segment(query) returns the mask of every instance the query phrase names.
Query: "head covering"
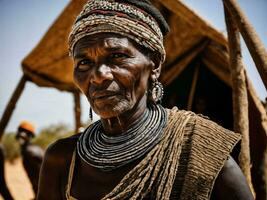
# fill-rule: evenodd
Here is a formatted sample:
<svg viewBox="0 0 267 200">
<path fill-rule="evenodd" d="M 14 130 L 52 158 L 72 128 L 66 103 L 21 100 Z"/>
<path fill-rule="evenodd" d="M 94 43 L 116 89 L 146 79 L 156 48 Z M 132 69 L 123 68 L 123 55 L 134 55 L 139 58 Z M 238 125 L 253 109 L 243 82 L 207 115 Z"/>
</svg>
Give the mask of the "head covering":
<svg viewBox="0 0 267 200">
<path fill-rule="evenodd" d="M 82 38 L 89 35 L 106 32 L 107 33 L 115 33 L 129 38 L 133 40 L 138 44 L 147 48 L 154 52 L 158 52 L 161 56 L 161 61 L 165 61 L 165 49 L 163 45 L 163 33 L 168 32 L 168 25 L 157 9 L 147 0 L 140 1 L 124 0 L 126 1 L 118 0 L 92 0 L 87 2 L 81 12 L 78 16 L 72 28 L 69 38 L 69 47 L 70 55 L 72 55 L 75 44 Z"/>
<path fill-rule="evenodd" d="M 34 125 L 28 121 L 22 121 L 19 126 L 18 129 L 22 129 L 30 133 L 32 133 L 32 135 L 34 135 L 35 129 Z"/>
</svg>

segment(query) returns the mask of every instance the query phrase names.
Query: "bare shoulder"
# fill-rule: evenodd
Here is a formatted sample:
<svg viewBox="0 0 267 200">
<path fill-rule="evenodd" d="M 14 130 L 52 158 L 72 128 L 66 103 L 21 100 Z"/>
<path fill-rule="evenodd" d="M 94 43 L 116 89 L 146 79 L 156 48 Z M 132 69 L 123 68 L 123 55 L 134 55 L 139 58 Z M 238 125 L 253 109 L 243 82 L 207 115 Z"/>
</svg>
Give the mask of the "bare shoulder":
<svg viewBox="0 0 267 200">
<path fill-rule="evenodd" d="M 35 160 L 40 163 L 42 162 L 44 155 L 44 151 L 40 146 L 33 144 L 31 144 L 27 146 L 27 154 L 31 156 L 31 159 Z"/>
<path fill-rule="evenodd" d="M 62 182 L 66 181 L 67 173 L 68 175 L 68 170 L 73 152 L 76 146 L 76 143 L 79 136 L 75 135 L 70 137 L 58 140 L 50 145 L 46 151 L 45 154 L 41 169 L 40 176 L 38 194 L 37 200 L 43 200 L 47 199 L 54 200 L 62 199 Z"/>
<path fill-rule="evenodd" d="M 70 137 L 57 140 L 57 141 L 51 144 L 50 144 L 45 153 L 45 159 L 48 159 L 48 161 L 51 161 L 55 159 L 58 162 L 56 163 L 60 163 L 62 162 L 66 159 L 66 155 L 67 157 L 71 155 L 72 155 L 73 152 L 76 146 L 77 138 L 78 140 L 78 135 L 75 135 Z"/>
<path fill-rule="evenodd" d="M 254 199 L 247 183 L 246 179 L 243 174 L 241 170 L 237 164 L 231 156 L 225 163 L 216 180 L 215 183 L 212 194 L 212 199 L 216 199 L 221 200 L 219 199 L 238 200 L 250 200 Z"/>
</svg>

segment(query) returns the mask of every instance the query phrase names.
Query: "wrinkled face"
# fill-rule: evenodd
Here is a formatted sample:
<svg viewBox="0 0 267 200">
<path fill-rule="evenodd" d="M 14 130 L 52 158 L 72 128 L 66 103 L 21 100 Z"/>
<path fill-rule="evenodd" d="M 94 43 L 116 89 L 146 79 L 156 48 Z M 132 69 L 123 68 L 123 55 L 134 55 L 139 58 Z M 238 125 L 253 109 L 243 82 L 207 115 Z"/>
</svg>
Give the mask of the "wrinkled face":
<svg viewBox="0 0 267 200">
<path fill-rule="evenodd" d="M 116 117 L 135 108 L 142 98 L 146 98 L 145 93 L 147 89 L 151 71 L 154 66 L 154 64 L 150 58 L 143 53 L 141 51 L 136 45 L 127 38 L 114 34 L 105 34 L 101 33 L 85 37 L 78 41 L 74 49 L 74 80 L 76 84 L 88 99 L 93 110 L 102 118 L 107 118 Z"/>
</svg>

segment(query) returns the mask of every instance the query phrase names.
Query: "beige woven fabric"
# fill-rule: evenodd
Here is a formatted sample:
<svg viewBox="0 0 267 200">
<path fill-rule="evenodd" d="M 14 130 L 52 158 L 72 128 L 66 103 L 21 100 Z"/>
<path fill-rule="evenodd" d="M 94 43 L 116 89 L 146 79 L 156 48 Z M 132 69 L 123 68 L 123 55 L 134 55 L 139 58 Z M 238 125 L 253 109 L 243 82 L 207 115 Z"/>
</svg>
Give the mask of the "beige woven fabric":
<svg viewBox="0 0 267 200">
<path fill-rule="evenodd" d="M 168 123 L 164 131 L 164 137 L 160 143 L 131 171 L 124 177 L 121 181 L 103 200 L 136 199 L 158 199 L 160 200 L 171 199 L 192 200 L 196 199 L 200 200 L 209 199 L 216 178 L 224 163 L 232 149 L 239 140 L 241 136 L 226 129 L 207 119 L 187 111 L 181 111 L 174 107 L 172 110 L 168 110 Z"/>
<path fill-rule="evenodd" d="M 140 199 L 166 200 L 170 199 L 189 200 L 205 200 L 209 199 L 215 180 L 234 146 L 239 141 L 241 136 L 226 129 L 207 119 L 188 111 L 180 111 L 176 107 L 168 111 L 168 122 L 165 128 L 162 141 L 152 149 L 138 165 L 126 175 L 114 189 L 101 200 L 105 200 Z M 71 183 L 75 160 L 75 153 L 74 151 L 66 193 L 67 199 L 76 199 L 70 195 Z"/>
<path fill-rule="evenodd" d="M 177 197 L 173 199 L 188 200 L 206 200 L 210 198 L 214 183 L 225 162 L 236 143 L 241 139 L 241 135 L 228 130 L 209 120 L 200 116 L 197 115 L 189 120 L 185 129 L 182 151 L 180 158 L 174 186 L 172 193 L 172 197 Z"/>
</svg>

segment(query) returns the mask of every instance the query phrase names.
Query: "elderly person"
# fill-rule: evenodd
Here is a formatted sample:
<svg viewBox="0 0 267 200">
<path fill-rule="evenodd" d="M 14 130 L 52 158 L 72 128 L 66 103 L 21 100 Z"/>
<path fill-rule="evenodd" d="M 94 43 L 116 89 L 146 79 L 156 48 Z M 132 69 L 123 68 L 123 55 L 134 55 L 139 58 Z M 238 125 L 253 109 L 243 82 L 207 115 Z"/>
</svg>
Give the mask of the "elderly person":
<svg viewBox="0 0 267 200">
<path fill-rule="evenodd" d="M 229 154 L 234 146 L 240 140 L 240 135 L 225 129 L 212 122 L 193 113 L 174 108 L 169 110 L 156 103 L 161 100 L 163 93 L 162 85 L 158 81 L 162 64 L 165 58 L 165 52 L 163 44 L 163 37 L 168 31 L 168 25 L 157 9 L 147 0 L 90 0 L 85 6 L 76 20 L 69 38 L 70 53 L 74 61 L 74 68 L 73 72 L 75 83 L 86 96 L 93 110 L 102 118 L 88 127 L 83 133 L 57 141 L 47 150 L 42 167 L 38 198 L 40 200 L 47 199 L 52 200 L 66 199 L 71 200 L 80 199 L 94 200 L 101 199 L 105 200 L 112 199 L 211 199 L 253 199 L 244 177 L 238 166 Z"/>
</svg>

